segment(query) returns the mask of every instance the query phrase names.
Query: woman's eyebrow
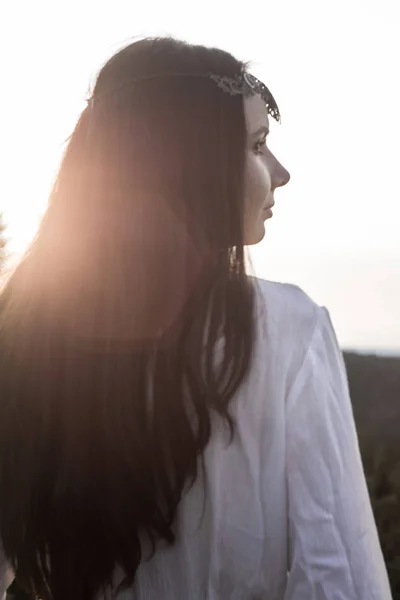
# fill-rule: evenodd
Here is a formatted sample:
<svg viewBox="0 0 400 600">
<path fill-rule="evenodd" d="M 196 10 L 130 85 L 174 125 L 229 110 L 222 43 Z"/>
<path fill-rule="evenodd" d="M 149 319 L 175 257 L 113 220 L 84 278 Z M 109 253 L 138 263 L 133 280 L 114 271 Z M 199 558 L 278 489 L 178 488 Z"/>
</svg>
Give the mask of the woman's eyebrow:
<svg viewBox="0 0 400 600">
<path fill-rule="evenodd" d="M 270 133 L 269 128 L 266 126 L 261 126 L 260 128 L 253 133 L 254 138 L 255 137 L 263 133 L 264 133 L 267 135 Z"/>
</svg>

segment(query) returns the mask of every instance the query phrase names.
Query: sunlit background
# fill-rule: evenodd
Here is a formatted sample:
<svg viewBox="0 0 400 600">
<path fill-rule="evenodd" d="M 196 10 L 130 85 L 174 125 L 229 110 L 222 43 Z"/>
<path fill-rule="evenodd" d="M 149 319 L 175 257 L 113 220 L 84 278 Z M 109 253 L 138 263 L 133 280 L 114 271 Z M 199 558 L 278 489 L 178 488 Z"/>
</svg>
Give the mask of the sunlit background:
<svg viewBox="0 0 400 600">
<path fill-rule="evenodd" d="M 342 348 L 393 354 L 400 353 L 400 180 L 400 97 L 399 74 L 400 40 L 400 4 L 398 0 L 338 0 L 329 3 L 318 0 L 265 0 L 239 3 L 204 0 L 197 3 L 178 1 L 144 3 L 125 0 L 11 2 L 2 10 L 1 53 L 1 139 L 0 211 L 7 226 L 8 248 L 15 262 L 33 237 L 42 215 L 66 139 L 71 132 L 82 109 L 89 85 L 103 61 L 135 35 L 171 34 L 192 42 L 221 46 L 241 59 L 253 61 L 253 73 L 265 81 L 277 100 L 283 118 L 280 126 L 271 120 L 270 147 L 292 174 L 288 187 L 276 191 L 274 217 L 266 222 L 266 239 L 252 251 L 256 274 L 263 278 L 294 283 L 302 287 L 315 301 L 329 308 Z"/>
</svg>

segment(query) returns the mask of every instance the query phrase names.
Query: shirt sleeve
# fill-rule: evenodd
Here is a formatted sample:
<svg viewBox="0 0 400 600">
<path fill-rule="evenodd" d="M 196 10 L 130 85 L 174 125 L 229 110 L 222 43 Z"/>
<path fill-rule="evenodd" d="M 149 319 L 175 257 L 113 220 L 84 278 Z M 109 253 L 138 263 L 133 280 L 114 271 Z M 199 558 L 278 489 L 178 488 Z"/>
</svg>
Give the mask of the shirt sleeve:
<svg viewBox="0 0 400 600">
<path fill-rule="evenodd" d="M 319 314 L 313 334 L 302 364 L 287 398 L 286 445 L 287 450 L 286 461 L 288 498 L 289 568 L 285 600 L 390 600 L 392 596 L 374 519 L 363 469 L 350 397 L 346 368 L 328 310 L 324 307 L 318 307 Z"/>
<path fill-rule="evenodd" d="M 6 596 L 7 588 L 10 586 L 14 579 L 14 573 L 12 569 L 6 559 L 4 554 L 3 547 L 0 541 L 0 600 L 5 600 Z"/>
</svg>

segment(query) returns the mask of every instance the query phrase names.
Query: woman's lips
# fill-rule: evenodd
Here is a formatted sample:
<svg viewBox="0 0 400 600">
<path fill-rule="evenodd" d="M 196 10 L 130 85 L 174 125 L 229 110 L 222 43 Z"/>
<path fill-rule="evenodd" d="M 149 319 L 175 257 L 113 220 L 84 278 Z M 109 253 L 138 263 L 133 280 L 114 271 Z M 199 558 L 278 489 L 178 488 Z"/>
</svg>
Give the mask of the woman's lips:
<svg viewBox="0 0 400 600">
<path fill-rule="evenodd" d="M 264 210 L 268 210 L 272 209 L 272 208 L 275 204 L 274 200 L 273 203 L 264 207 Z"/>
<path fill-rule="evenodd" d="M 265 206 L 263 210 L 266 211 L 271 211 L 271 210 L 275 203 L 274 203 L 271 205 Z"/>
<path fill-rule="evenodd" d="M 273 212 L 270 207 L 265 207 L 263 211 L 266 216 L 271 217 L 273 216 Z"/>
</svg>

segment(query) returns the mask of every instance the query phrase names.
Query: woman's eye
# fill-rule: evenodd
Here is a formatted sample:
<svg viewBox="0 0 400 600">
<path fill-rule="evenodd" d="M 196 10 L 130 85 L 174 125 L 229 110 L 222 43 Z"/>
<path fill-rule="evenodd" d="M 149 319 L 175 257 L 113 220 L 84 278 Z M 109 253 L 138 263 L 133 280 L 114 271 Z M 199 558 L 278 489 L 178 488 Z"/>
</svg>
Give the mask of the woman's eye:
<svg viewBox="0 0 400 600">
<path fill-rule="evenodd" d="M 255 153 L 258 154 L 262 154 L 263 147 L 265 146 L 266 142 L 266 138 L 262 139 L 264 140 L 261 140 L 255 144 L 254 149 Z"/>
</svg>

